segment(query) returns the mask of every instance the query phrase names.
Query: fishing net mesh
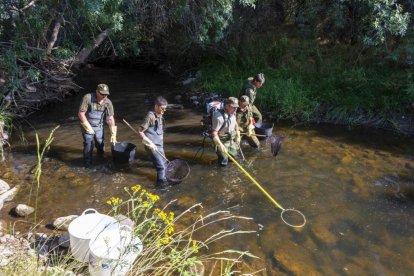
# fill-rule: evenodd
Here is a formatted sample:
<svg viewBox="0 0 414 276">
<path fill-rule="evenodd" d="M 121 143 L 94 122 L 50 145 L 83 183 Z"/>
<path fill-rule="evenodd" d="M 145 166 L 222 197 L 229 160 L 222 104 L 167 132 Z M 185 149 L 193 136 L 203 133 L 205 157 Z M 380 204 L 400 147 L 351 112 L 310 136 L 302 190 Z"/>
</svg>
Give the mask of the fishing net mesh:
<svg viewBox="0 0 414 276">
<path fill-rule="evenodd" d="M 190 168 L 186 161 L 179 159 L 175 159 L 168 163 L 167 167 L 166 176 L 167 180 L 172 183 L 177 184 L 181 182 L 188 176 L 190 172 Z"/>
</svg>

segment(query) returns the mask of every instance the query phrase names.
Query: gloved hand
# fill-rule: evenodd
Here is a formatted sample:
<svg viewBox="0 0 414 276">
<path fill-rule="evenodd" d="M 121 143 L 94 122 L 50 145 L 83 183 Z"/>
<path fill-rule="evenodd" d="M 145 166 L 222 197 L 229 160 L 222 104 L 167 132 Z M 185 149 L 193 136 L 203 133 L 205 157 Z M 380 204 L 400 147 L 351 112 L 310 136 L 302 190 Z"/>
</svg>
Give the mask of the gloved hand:
<svg viewBox="0 0 414 276">
<path fill-rule="evenodd" d="M 117 136 L 117 126 L 112 126 L 111 128 L 110 126 L 110 131 L 111 135 L 110 139 L 110 143 L 114 144 L 117 143 L 116 134 Z"/>
<path fill-rule="evenodd" d="M 239 146 L 240 146 L 241 138 L 240 132 L 241 131 L 237 130 L 235 136 L 235 143 Z"/>
<path fill-rule="evenodd" d="M 81 122 L 81 124 L 87 134 L 94 135 L 95 133 L 95 132 L 92 128 L 89 122 L 87 120 L 83 122 Z"/>
<path fill-rule="evenodd" d="M 227 153 L 227 148 L 223 145 L 218 136 L 214 136 L 216 137 L 213 137 L 213 142 L 215 143 L 216 147 L 218 147 L 220 150 L 221 151 L 225 153 Z"/>
<path fill-rule="evenodd" d="M 247 128 L 247 136 L 249 136 L 249 137 L 253 135 L 254 133 L 255 126 L 253 124 L 249 124 Z"/>
<path fill-rule="evenodd" d="M 157 148 L 155 144 L 147 137 L 144 137 L 142 141 L 143 144 L 152 150 L 156 150 Z"/>
</svg>

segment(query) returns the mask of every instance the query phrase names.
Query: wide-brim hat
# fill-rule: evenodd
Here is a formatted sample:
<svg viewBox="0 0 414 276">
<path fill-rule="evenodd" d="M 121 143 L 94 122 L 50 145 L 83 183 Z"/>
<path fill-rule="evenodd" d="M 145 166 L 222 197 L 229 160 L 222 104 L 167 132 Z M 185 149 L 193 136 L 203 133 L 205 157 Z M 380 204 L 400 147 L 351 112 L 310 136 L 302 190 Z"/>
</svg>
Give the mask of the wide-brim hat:
<svg viewBox="0 0 414 276">
<path fill-rule="evenodd" d="M 110 93 L 109 94 L 109 89 L 108 85 L 104 84 L 98 84 L 97 89 L 98 92 L 103 95 L 109 95 Z"/>
<path fill-rule="evenodd" d="M 228 97 L 230 98 L 226 99 L 225 103 L 226 105 L 230 105 L 231 107 L 235 107 L 237 108 L 239 106 L 238 99 L 234 97 Z"/>
</svg>

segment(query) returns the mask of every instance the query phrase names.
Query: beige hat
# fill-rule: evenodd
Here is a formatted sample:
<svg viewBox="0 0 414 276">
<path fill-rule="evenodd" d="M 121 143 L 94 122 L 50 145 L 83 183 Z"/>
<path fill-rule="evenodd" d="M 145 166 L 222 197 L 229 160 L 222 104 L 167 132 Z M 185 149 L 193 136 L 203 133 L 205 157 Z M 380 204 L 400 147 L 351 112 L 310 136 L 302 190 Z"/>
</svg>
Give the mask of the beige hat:
<svg viewBox="0 0 414 276">
<path fill-rule="evenodd" d="M 97 89 L 98 92 L 103 95 L 109 95 L 110 93 L 109 94 L 109 89 L 108 85 L 104 84 L 98 84 Z"/>
<path fill-rule="evenodd" d="M 246 95 L 244 95 L 240 97 L 240 102 L 243 103 L 249 104 L 249 97 Z"/>
<path fill-rule="evenodd" d="M 229 104 L 227 105 L 230 105 L 232 107 L 236 107 L 240 106 L 238 104 L 238 99 L 234 97 L 229 97 L 227 100 L 226 98 L 225 105 Z"/>
</svg>

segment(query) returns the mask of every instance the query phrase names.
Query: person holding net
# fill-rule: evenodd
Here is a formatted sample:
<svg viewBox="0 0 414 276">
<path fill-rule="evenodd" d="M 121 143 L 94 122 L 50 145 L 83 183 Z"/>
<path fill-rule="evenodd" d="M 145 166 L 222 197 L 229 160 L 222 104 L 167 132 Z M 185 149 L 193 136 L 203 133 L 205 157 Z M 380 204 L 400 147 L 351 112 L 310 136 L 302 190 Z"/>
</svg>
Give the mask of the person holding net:
<svg viewBox="0 0 414 276">
<path fill-rule="evenodd" d="M 252 112 L 257 125 L 259 128 L 262 122 L 262 115 L 261 113 L 254 104 L 257 94 L 257 89 L 262 87 L 265 81 L 265 77 L 263 73 L 259 73 L 254 77 L 250 77 L 245 81 L 243 85 L 240 93 L 239 98 L 244 95 L 245 95 L 249 98 L 249 102 L 251 106 Z"/>
<path fill-rule="evenodd" d="M 228 163 L 228 157 L 226 153 L 228 153 L 233 156 L 237 156 L 237 151 L 240 146 L 240 132 L 237 125 L 236 120 L 236 111 L 239 105 L 238 103 L 238 99 L 234 97 L 230 97 L 225 100 L 223 109 L 214 112 L 212 118 L 212 138 L 214 143 L 216 147 L 216 153 L 218 157 L 218 164 L 221 166 L 226 166 Z"/>
<path fill-rule="evenodd" d="M 163 145 L 163 139 L 165 128 L 165 122 L 163 116 L 167 108 L 168 103 L 166 99 L 160 96 L 158 96 L 155 100 L 153 109 L 148 112 L 139 128 L 139 135 L 141 136 L 145 151 L 150 155 L 152 161 L 157 173 L 156 187 L 161 188 L 165 188 L 168 184 L 166 177 L 166 169 L 167 165 L 166 163 L 164 150 Z"/>
<path fill-rule="evenodd" d="M 249 103 L 249 96 L 244 95 L 239 98 L 239 107 L 236 114 L 236 121 L 240 131 L 242 134 L 242 138 L 244 137 L 247 141 L 251 147 L 255 148 L 258 152 L 260 149 L 260 143 L 256 136 L 255 131 L 254 120 L 251 106 Z"/>
</svg>

